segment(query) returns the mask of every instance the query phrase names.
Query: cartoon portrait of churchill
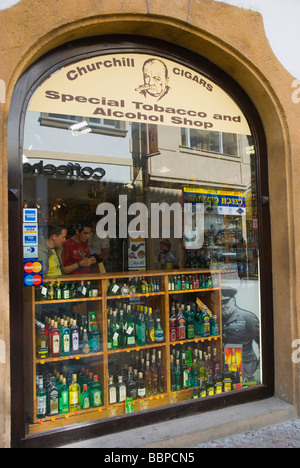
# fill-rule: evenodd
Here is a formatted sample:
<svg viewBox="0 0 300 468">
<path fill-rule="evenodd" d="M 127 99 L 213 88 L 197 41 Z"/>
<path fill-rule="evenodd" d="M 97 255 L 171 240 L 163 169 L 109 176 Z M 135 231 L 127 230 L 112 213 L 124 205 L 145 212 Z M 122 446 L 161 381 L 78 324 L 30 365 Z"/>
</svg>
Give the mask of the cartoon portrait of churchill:
<svg viewBox="0 0 300 468">
<path fill-rule="evenodd" d="M 135 90 L 145 97 L 149 97 L 154 98 L 158 101 L 164 97 L 168 93 L 170 89 L 169 85 L 169 81 L 168 70 L 164 62 L 158 59 L 150 59 L 145 62 L 143 66 L 143 70 L 144 84 L 135 89 Z"/>
</svg>

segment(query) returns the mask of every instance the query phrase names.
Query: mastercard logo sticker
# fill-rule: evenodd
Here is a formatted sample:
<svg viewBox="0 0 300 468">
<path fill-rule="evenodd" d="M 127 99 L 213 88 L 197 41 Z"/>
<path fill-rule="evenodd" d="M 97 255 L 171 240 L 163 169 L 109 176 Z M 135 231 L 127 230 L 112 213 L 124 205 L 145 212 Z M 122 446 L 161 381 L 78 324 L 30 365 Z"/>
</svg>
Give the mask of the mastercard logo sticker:
<svg viewBox="0 0 300 468">
<path fill-rule="evenodd" d="M 36 273 L 40 273 L 42 270 L 42 264 L 39 262 L 28 262 L 24 264 L 24 270 L 27 274 Z"/>
</svg>

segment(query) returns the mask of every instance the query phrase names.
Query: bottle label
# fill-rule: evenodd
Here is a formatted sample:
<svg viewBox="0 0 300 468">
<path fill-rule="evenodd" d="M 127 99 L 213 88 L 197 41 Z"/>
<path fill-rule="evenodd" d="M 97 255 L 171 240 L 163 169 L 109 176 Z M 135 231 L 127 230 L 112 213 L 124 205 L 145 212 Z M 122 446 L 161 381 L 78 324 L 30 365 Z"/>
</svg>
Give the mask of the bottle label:
<svg viewBox="0 0 300 468">
<path fill-rule="evenodd" d="M 58 413 L 59 412 L 59 408 L 58 393 L 59 392 L 55 391 L 53 392 L 52 392 L 49 398 L 49 403 L 50 415 L 54 415 Z"/>
<path fill-rule="evenodd" d="M 88 395 L 86 396 L 84 396 L 82 400 L 82 409 L 89 409 L 90 407 L 90 400 Z"/>
<path fill-rule="evenodd" d="M 135 336 L 131 336 L 127 337 L 127 345 L 134 345 L 135 343 Z"/>
<path fill-rule="evenodd" d="M 65 334 L 63 338 L 63 352 L 68 353 L 70 352 L 70 338 L 69 334 Z"/>
<path fill-rule="evenodd" d="M 70 391 L 69 396 L 70 404 L 73 406 L 78 406 L 79 404 L 79 395 L 78 391 Z"/>
<path fill-rule="evenodd" d="M 124 401 L 125 401 L 126 397 L 126 386 L 124 385 L 125 386 L 121 386 L 119 389 L 119 402 Z"/>
<path fill-rule="evenodd" d="M 69 407 L 68 408 L 69 392 L 67 391 L 63 391 L 61 392 L 60 403 L 60 412 L 63 412 L 68 411 Z"/>
<path fill-rule="evenodd" d="M 225 378 L 223 382 L 224 386 L 224 392 L 227 392 L 232 390 L 232 380 L 229 378 Z"/>
<path fill-rule="evenodd" d="M 41 415 L 45 415 L 46 413 L 46 401 L 47 403 L 46 394 L 45 396 L 37 397 L 37 414 Z"/>
<path fill-rule="evenodd" d="M 156 330 L 155 333 L 155 342 L 160 343 L 164 341 L 164 335 L 163 330 Z"/>
<path fill-rule="evenodd" d="M 116 389 L 117 388 L 113 387 L 109 389 L 109 403 L 112 404 L 116 403 L 117 402 Z"/>
<path fill-rule="evenodd" d="M 101 392 L 99 391 L 95 391 L 93 394 L 93 405 L 96 406 L 101 406 Z"/>
<path fill-rule="evenodd" d="M 138 397 L 140 398 L 145 397 L 146 393 L 146 391 L 145 387 L 143 388 L 138 388 Z"/>
<path fill-rule="evenodd" d="M 73 352 L 77 352 L 79 349 L 79 334 L 77 331 L 72 334 L 72 350 Z"/>
<path fill-rule="evenodd" d="M 60 352 L 60 343 L 59 334 L 55 334 L 54 336 L 53 334 L 52 345 L 52 354 L 59 354 Z"/>
</svg>

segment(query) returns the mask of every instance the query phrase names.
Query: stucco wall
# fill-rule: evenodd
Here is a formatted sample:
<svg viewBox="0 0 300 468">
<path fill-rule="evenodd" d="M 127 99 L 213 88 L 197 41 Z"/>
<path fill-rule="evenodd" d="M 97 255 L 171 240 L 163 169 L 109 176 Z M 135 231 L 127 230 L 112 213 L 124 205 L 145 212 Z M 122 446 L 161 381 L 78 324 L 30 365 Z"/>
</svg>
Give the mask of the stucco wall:
<svg viewBox="0 0 300 468">
<path fill-rule="evenodd" d="M 6 134 L 11 95 L 15 85 L 24 70 L 46 52 L 68 41 L 86 36 L 124 33 L 145 35 L 166 40 L 187 48 L 211 60 L 235 79 L 246 91 L 259 111 L 266 133 L 269 157 L 270 206 L 271 210 L 275 329 L 276 395 L 296 404 L 299 400 L 298 389 L 297 365 L 292 363 L 292 341 L 300 337 L 300 329 L 297 314 L 300 299 L 297 289 L 300 249 L 297 242 L 300 225 L 297 181 L 300 170 L 300 136 L 299 132 L 300 106 L 292 101 L 292 77 L 278 61 L 268 43 L 260 14 L 211 0 L 172 0 L 165 2 L 158 0 L 113 0 L 109 2 L 97 0 L 63 0 L 22 0 L 14 6 L 0 12 L 0 82 L 0 132 L 2 184 L 0 215 L 2 230 L 0 256 L 0 285 L 1 289 L 0 308 L 0 377 L 4 391 L 0 392 L 0 447 L 10 446 L 9 314 L 7 203 L 7 167 Z M 7 93 L 4 97 L 4 84 Z"/>
</svg>

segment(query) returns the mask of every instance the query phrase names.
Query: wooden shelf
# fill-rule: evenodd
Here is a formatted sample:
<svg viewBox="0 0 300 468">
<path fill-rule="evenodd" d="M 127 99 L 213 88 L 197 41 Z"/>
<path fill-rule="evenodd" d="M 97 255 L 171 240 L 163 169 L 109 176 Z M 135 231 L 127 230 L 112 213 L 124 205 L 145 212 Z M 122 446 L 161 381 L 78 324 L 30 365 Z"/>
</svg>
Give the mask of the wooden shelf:
<svg viewBox="0 0 300 468">
<path fill-rule="evenodd" d="M 63 282 L 88 281 L 96 283 L 101 296 L 89 298 L 76 298 L 68 300 L 53 300 L 35 301 L 35 288 L 25 288 L 26 304 L 26 321 L 32 325 L 27 328 L 26 341 L 29 345 L 26 352 L 29 379 L 26 383 L 28 399 L 32 402 L 27 407 L 27 412 L 30 416 L 29 434 L 33 434 L 72 424 L 106 418 L 125 413 L 124 403 L 109 405 L 108 390 L 108 367 L 109 359 L 124 359 L 129 353 L 161 348 L 165 375 L 165 393 L 134 400 L 134 411 L 166 405 L 174 402 L 174 394 L 171 390 L 171 380 L 170 357 L 173 346 L 207 343 L 213 342 L 217 348 L 218 355 L 221 356 L 222 350 L 221 280 L 222 270 L 196 269 L 139 271 L 83 275 L 71 275 L 54 278 L 45 278 L 44 283 L 58 281 Z M 91 359 L 94 367 L 96 361 L 100 381 L 103 386 L 103 396 L 104 406 L 45 418 L 37 421 L 36 414 L 36 366 L 82 360 Z M 102 340 L 102 351 L 88 354 L 77 354 L 55 358 L 37 359 L 35 347 L 35 321 L 36 307 L 55 304 L 69 304 L 77 308 L 76 313 L 86 313 L 89 304 L 94 304 Z M 109 350 L 107 344 L 107 314 L 112 300 L 129 300 L 133 298 L 149 299 L 160 301 L 158 307 L 161 311 L 161 318 L 165 339 L 164 343 L 152 343 L 140 346 L 137 344 L 131 347 Z M 194 336 L 194 339 L 170 342 L 169 316 L 171 302 L 176 294 L 183 294 L 188 295 L 189 293 L 198 294 L 206 294 L 207 305 L 218 317 L 220 328 L 220 335 L 207 337 Z M 107 289 L 108 280 L 134 277 L 161 277 L 160 292 L 139 293 L 130 295 L 107 296 Z M 207 274 L 217 277 L 217 287 L 174 291 L 169 289 L 169 276 L 188 275 L 196 274 Z M 193 389 L 186 389 L 176 393 L 176 401 L 184 401 Z M 211 293 L 219 293 L 216 295 L 211 298 Z"/>
</svg>

